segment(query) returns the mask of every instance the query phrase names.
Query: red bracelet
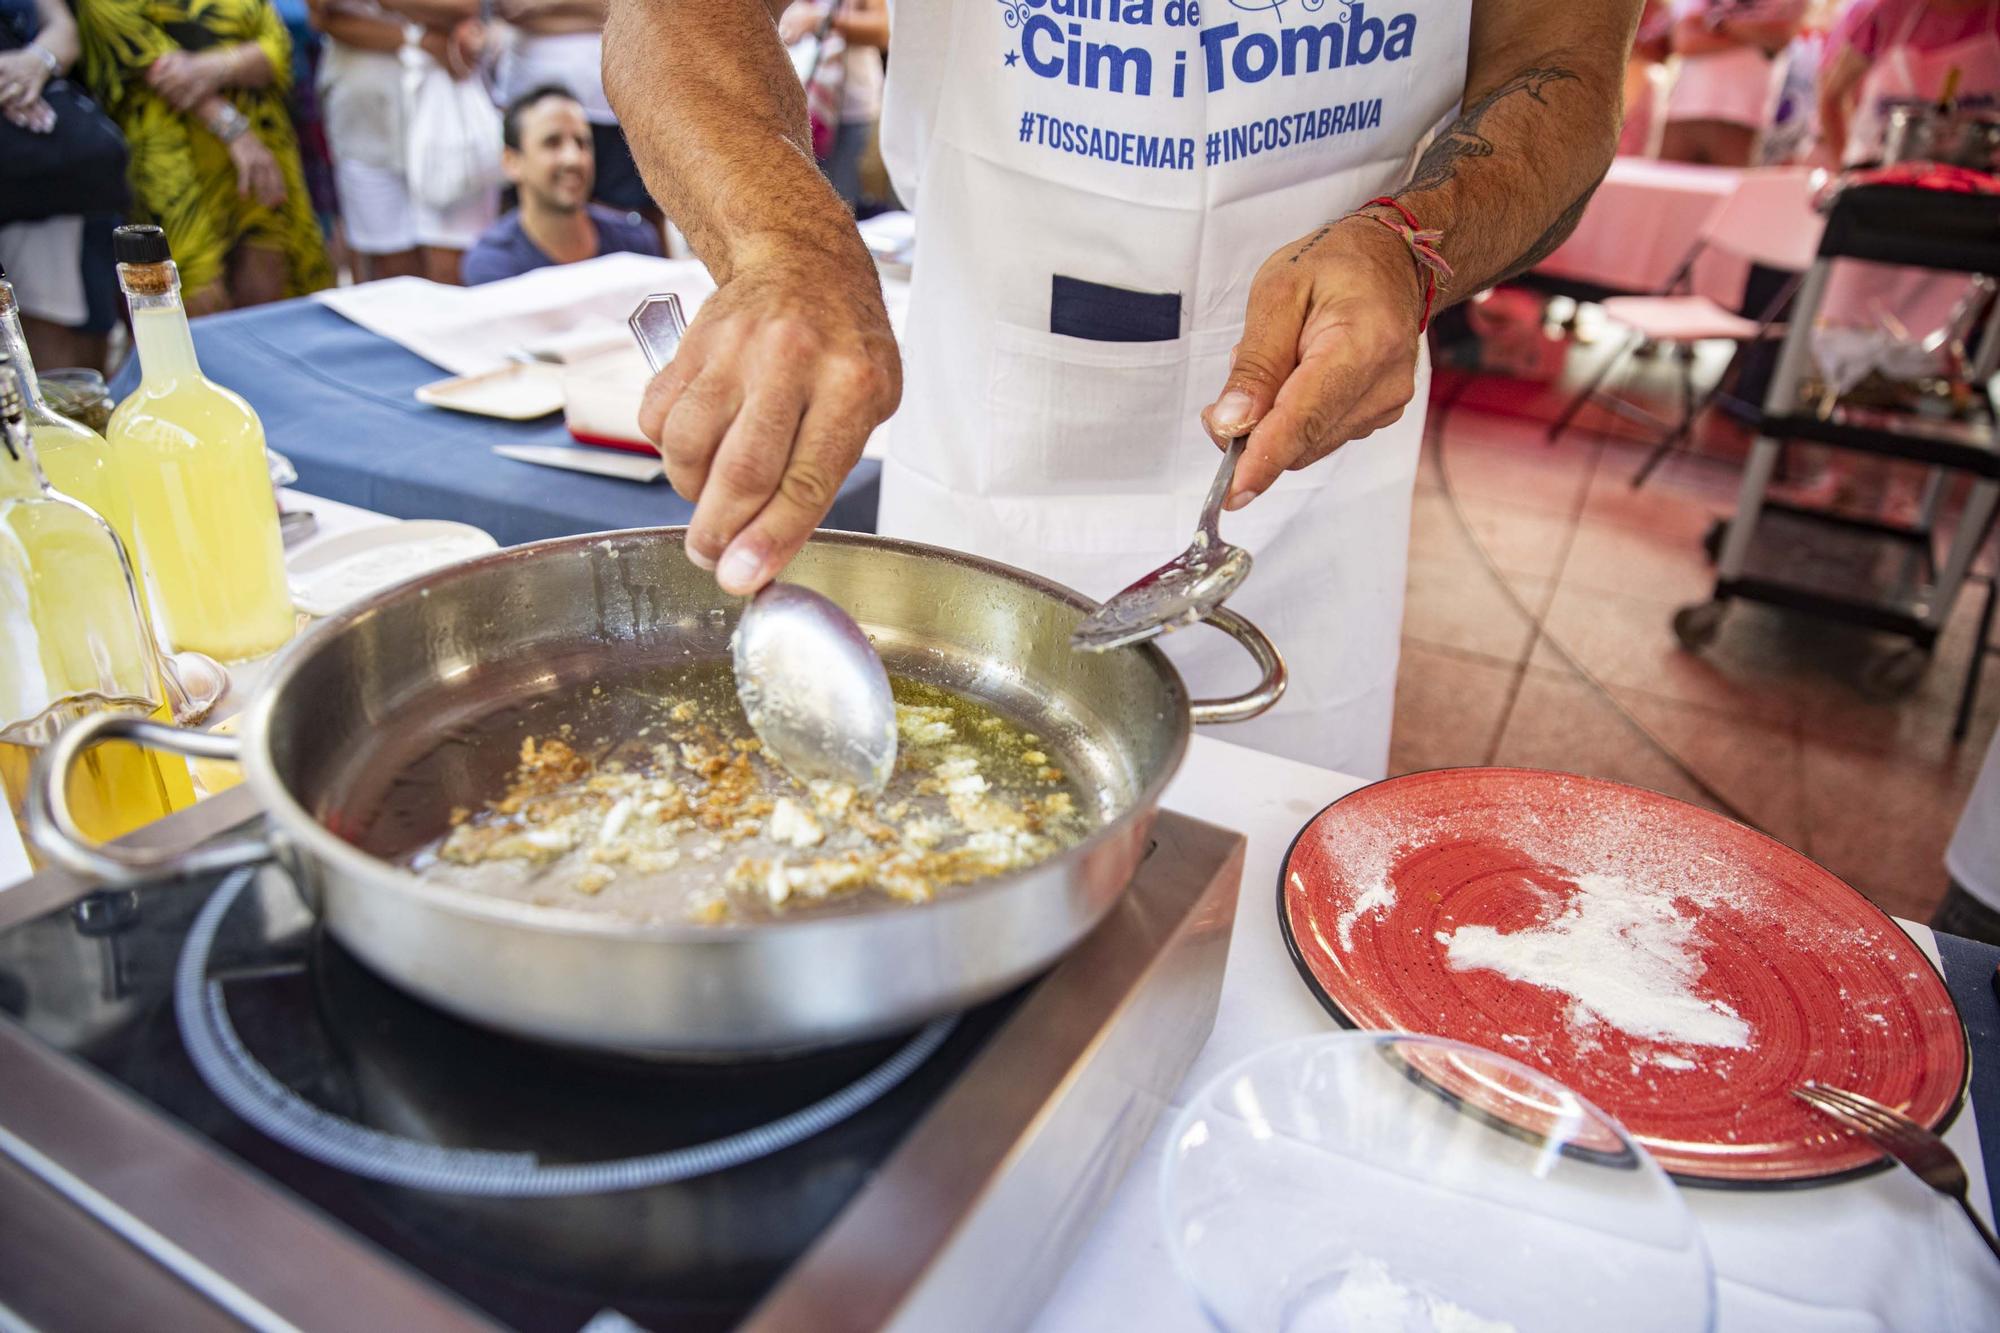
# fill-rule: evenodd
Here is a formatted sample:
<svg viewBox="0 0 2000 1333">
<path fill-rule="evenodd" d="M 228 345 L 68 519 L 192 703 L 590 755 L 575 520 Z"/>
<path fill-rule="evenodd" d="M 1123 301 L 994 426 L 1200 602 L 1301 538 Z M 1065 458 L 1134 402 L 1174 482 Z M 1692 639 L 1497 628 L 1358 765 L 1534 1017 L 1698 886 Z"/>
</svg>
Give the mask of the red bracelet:
<svg viewBox="0 0 2000 1333">
<path fill-rule="evenodd" d="M 1367 217 L 1400 236 L 1410 248 L 1414 261 L 1426 279 L 1423 310 L 1419 327 L 1420 334 L 1426 330 L 1437 292 L 1452 275 L 1452 270 L 1439 249 L 1444 234 L 1441 230 L 1423 228 L 1414 213 L 1400 201 L 1388 196 L 1377 196 L 1349 215 Z M 1379 215 L 1361 211 L 1373 207 L 1384 207 L 1394 210 L 1403 221 L 1397 223 Z"/>
</svg>

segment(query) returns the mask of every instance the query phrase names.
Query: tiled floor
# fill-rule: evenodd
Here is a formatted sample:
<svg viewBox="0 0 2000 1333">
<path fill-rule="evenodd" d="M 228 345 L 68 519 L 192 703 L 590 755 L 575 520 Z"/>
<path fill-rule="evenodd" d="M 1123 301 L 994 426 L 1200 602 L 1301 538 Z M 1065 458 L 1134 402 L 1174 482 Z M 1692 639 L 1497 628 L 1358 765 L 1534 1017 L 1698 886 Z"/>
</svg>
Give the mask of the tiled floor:
<svg viewBox="0 0 2000 1333">
<path fill-rule="evenodd" d="M 1393 773 L 1450 765 L 1499 763 L 1554 768 L 1632 782 L 1714 807 L 1710 791 L 1767 832 L 1817 859 L 1894 913 L 1923 920 L 1944 889 L 1941 855 L 2000 715 L 2000 671 L 1990 675 L 1966 742 L 1950 743 L 1953 710 L 1976 630 L 1978 585 L 1968 590 L 1920 688 L 1897 703 L 1870 703 L 1855 685 L 1864 661 L 1896 643 L 1754 604 L 1732 606 L 1717 642 L 1698 656 L 1681 649 L 1668 626 L 1674 608 L 1707 597 L 1713 574 L 1699 543 L 1713 516 L 1730 509 L 1737 472 L 1725 463 L 1676 458 L 1636 493 L 1628 483 L 1642 456 L 1636 447 L 1580 431 L 1549 447 L 1538 421 L 1457 407 L 1433 433 L 1416 494 L 1403 652 L 1391 762 Z"/>
</svg>

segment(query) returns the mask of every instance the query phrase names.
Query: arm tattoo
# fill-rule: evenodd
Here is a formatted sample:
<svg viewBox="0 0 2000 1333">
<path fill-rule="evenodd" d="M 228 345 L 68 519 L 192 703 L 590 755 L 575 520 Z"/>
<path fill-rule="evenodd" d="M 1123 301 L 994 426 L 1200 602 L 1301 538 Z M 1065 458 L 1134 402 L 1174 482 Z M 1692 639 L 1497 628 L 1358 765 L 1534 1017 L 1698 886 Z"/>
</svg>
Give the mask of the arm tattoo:
<svg viewBox="0 0 2000 1333">
<path fill-rule="evenodd" d="M 1526 251 L 1492 281 L 1497 284 L 1526 272 L 1554 252 L 1573 232 L 1589 201 L 1605 177 L 1601 175 L 1574 199 Z"/>
<path fill-rule="evenodd" d="M 1460 162 L 1493 156 L 1495 144 L 1479 132 L 1484 119 L 1498 104 L 1522 92 L 1539 104 L 1548 105 L 1545 90 L 1555 83 L 1581 81 L 1576 71 L 1560 66 L 1543 66 L 1521 71 L 1476 100 L 1431 144 L 1417 164 L 1412 180 L 1397 193 L 1405 194 L 1438 188 L 1454 179 Z M 1570 235 L 1602 176 L 1579 195 L 1495 282 L 1525 271 L 1550 253 Z M 1301 241 L 1287 257 L 1295 265 L 1317 248 L 1344 218 L 1323 225 Z"/>
<path fill-rule="evenodd" d="M 1490 157 L 1494 151 L 1494 144 L 1478 132 L 1485 116 L 1504 100 L 1524 92 L 1537 103 L 1548 104 L 1543 90 L 1555 83 L 1580 79 L 1571 69 L 1552 66 L 1527 69 L 1507 80 L 1464 109 L 1460 117 L 1427 149 L 1405 191 L 1417 192 L 1438 188 L 1453 178 L 1460 160 Z"/>
<path fill-rule="evenodd" d="M 1336 223 L 1330 222 L 1320 226 L 1312 233 L 1301 241 L 1288 258 L 1288 262 L 1296 264 L 1310 252 L 1333 231 Z"/>
</svg>

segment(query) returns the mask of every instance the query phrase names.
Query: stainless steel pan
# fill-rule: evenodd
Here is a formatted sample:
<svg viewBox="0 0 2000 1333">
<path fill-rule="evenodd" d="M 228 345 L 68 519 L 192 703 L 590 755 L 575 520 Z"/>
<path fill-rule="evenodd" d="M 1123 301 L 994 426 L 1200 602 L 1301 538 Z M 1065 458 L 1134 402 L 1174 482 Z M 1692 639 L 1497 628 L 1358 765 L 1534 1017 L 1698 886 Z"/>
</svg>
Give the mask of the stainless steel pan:
<svg viewBox="0 0 2000 1333">
<path fill-rule="evenodd" d="M 128 716 L 98 715 L 68 730 L 43 756 L 28 812 L 33 839 L 57 863 L 112 883 L 273 860 L 284 864 L 337 940 L 388 980 L 458 1016 L 527 1037 L 590 1047 L 689 1056 L 772 1053 L 877 1036 L 992 997 L 1044 968 L 1092 928 L 1121 892 L 1144 853 L 1160 793 L 1183 757 L 1191 723 L 1243 720 L 1265 711 L 1285 689 L 1283 661 L 1260 631 L 1226 609 L 1209 620 L 1245 645 L 1263 672 L 1257 688 L 1237 698 L 1193 704 L 1167 658 L 1151 644 L 1100 655 L 1072 651 L 1069 634 L 1092 605 L 1079 595 L 1008 567 L 917 544 L 840 533 L 815 536 L 786 576 L 838 599 L 874 639 L 892 671 L 971 694 L 1051 741 L 1102 821 L 1085 842 L 1031 868 L 950 891 L 932 904 L 741 925 L 634 924 L 570 909 L 528 905 L 431 883 L 393 863 L 378 811 L 388 802 L 409 846 L 444 830 L 450 807 L 490 797 L 514 756 L 498 746 L 475 747 L 414 790 L 396 790 L 397 775 L 468 722 L 639 663 L 725 661 L 738 605 L 682 554 L 683 529 L 648 529 L 554 540 L 497 553 L 408 582 L 317 626 L 284 652 L 235 739 L 178 730 Z M 65 807 L 60 780 L 87 747 L 117 737 L 203 757 L 238 759 L 267 817 L 258 836 L 175 853 L 88 844 Z"/>
</svg>

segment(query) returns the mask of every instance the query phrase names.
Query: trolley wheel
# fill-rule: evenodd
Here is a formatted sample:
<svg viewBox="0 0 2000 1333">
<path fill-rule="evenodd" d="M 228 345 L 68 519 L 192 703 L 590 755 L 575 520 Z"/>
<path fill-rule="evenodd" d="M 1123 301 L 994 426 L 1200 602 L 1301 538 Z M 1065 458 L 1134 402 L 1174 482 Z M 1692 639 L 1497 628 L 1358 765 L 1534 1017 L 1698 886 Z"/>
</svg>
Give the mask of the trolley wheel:
<svg viewBox="0 0 2000 1333">
<path fill-rule="evenodd" d="M 1914 644 L 1872 657 L 1863 668 L 1859 682 L 1859 688 L 1864 697 L 1874 702 L 1886 702 L 1905 697 L 1918 686 L 1930 663 L 1930 653 Z"/>
<path fill-rule="evenodd" d="M 1717 601 L 1688 605 L 1675 612 L 1671 622 L 1673 631 L 1683 648 L 1691 652 L 1698 652 L 1713 643 L 1718 636 L 1725 609 L 1724 603 Z"/>
</svg>

